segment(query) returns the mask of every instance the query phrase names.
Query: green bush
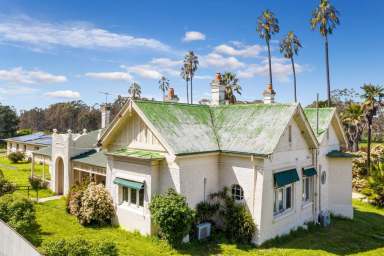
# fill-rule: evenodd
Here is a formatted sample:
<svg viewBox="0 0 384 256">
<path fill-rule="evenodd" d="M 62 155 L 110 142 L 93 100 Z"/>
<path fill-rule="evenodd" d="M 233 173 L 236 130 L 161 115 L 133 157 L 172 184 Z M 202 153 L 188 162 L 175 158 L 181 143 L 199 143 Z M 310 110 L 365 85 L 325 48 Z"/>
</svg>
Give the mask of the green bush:
<svg viewBox="0 0 384 256">
<path fill-rule="evenodd" d="M 66 241 L 63 239 L 59 239 L 61 240 L 57 240 L 49 241 L 43 244 L 43 247 L 44 255 L 49 256 L 67 256 L 68 254 L 68 250 Z"/>
<path fill-rule="evenodd" d="M 16 190 L 16 186 L 12 183 L 10 181 L 6 180 L 2 171 L 1 169 L 0 171 L 0 196 L 1 196 L 8 193 L 12 193 Z"/>
<path fill-rule="evenodd" d="M 214 216 L 217 212 L 220 206 L 218 203 L 212 203 L 205 201 L 201 202 L 196 205 L 196 221 L 198 224 L 204 222 L 213 222 L 213 218 Z"/>
<path fill-rule="evenodd" d="M 6 222 L 18 232 L 23 235 L 27 235 L 31 231 L 36 231 L 39 227 L 36 221 L 34 203 L 28 199 L 24 198 L 16 198 L 11 195 L 6 195 L 1 197 L 0 198 L 0 218 Z"/>
<path fill-rule="evenodd" d="M 117 256 L 118 254 L 118 250 L 116 246 L 113 242 L 104 242 L 102 243 L 98 243 L 93 247 L 93 251 L 92 255 L 95 256 Z"/>
<path fill-rule="evenodd" d="M 186 201 L 185 197 L 177 193 L 174 189 L 169 189 L 165 194 L 161 195 L 156 195 L 152 200 L 149 207 L 153 219 L 155 224 L 159 226 L 159 234 L 162 238 L 167 240 L 171 245 L 177 245 L 181 243 L 183 238 L 190 232 L 192 225 L 194 221 L 194 217 L 195 213 L 188 205 Z"/>
<path fill-rule="evenodd" d="M 84 192 L 81 198 L 81 204 L 80 211 L 77 217 L 82 225 L 102 225 L 109 224 L 112 222 L 112 218 L 115 216 L 115 213 L 112 199 L 109 193 L 102 184 L 90 183 L 87 188 Z"/>
<path fill-rule="evenodd" d="M 8 159 L 13 163 L 17 163 L 24 160 L 25 158 L 25 154 L 23 152 L 19 152 L 20 151 L 16 152 L 13 152 L 9 154 L 8 155 Z"/>
<path fill-rule="evenodd" d="M 44 255 L 49 256 L 118 256 L 118 251 L 116 245 L 112 242 L 102 242 L 92 243 L 88 241 L 81 238 L 75 238 L 70 240 L 64 240 L 64 239 L 49 241 L 43 244 Z"/>
<path fill-rule="evenodd" d="M 42 178 L 35 176 L 32 176 L 28 177 L 29 182 L 32 188 L 33 189 L 35 190 L 47 188 L 48 184 L 47 182 L 42 180 Z"/>
<path fill-rule="evenodd" d="M 244 205 L 239 203 L 236 203 L 232 197 L 228 194 L 228 188 L 224 188 L 221 192 L 215 193 L 211 195 L 211 200 L 215 200 L 218 201 L 220 206 L 218 212 L 221 219 L 220 222 L 224 223 L 224 231 L 226 236 L 230 241 L 234 241 L 242 243 L 250 243 L 256 231 L 256 226 L 251 215 Z"/>
</svg>

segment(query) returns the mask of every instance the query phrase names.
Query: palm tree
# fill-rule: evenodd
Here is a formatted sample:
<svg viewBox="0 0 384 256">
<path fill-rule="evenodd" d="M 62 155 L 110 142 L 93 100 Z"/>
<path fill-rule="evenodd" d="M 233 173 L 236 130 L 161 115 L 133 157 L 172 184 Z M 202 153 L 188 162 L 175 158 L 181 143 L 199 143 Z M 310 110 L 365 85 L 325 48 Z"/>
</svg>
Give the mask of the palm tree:
<svg viewBox="0 0 384 256">
<path fill-rule="evenodd" d="M 298 55 L 299 48 L 303 47 L 302 46 L 297 36 L 291 31 L 286 36 L 280 43 L 280 51 L 283 55 L 286 58 L 291 60 L 292 67 L 294 80 L 294 101 L 297 102 L 296 80 L 296 74 L 294 60 L 294 55 Z"/>
<path fill-rule="evenodd" d="M 138 83 L 134 82 L 133 82 L 130 87 L 128 91 L 128 92 L 132 99 L 139 99 L 141 95 L 141 87 Z"/>
<path fill-rule="evenodd" d="M 272 84 L 272 73 L 271 60 L 270 41 L 273 34 L 278 33 L 280 29 L 279 27 L 278 20 L 273 13 L 269 10 L 266 10 L 262 12 L 262 13 L 258 18 L 258 22 L 256 30 L 259 34 L 260 38 L 265 40 L 267 45 L 268 50 L 269 72 L 269 82 L 271 86 Z"/>
<path fill-rule="evenodd" d="M 339 13 L 334 7 L 334 6 L 330 4 L 328 0 L 321 0 L 319 6 L 313 11 L 312 16 L 310 22 L 312 30 L 315 30 L 318 26 L 320 34 L 324 37 L 325 43 L 325 52 L 326 68 L 327 86 L 327 90 L 328 106 L 331 106 L 331 93 L 329 64 L 328 43 L 328 35 L 332 34 L 333 31 L 340 22 L 338 17 Z"/>
<path fill-rule="evenodd" d="M 359 104 L 354 103 L 350 103 L 342 113 L 341 117 L 343 123 L 346 127 L 346 133 L 348 138 L 349 146 L 349 150 L 355 152 L 359 151 L 359 141 L 360 141 L 364 126 L 364 112 L 363 107 Z"/>
<path fill-rule="evenodd" d="M 363 107 L 368 127 L 368 134 L 367 157 L 367 169 L 369 173 L 370 171 L 370 164 L 371 160 L 370 157 L 371 141 L 372 125 L 374 116 L 376 115 L 378 111 L 382 104 L 382 99 L 384 96 L 384 88 L 381 86 L 369 84 L 364 84 L 363 88 L 362 86 L 363 93 L 362 97 L 364 101 L 363 103 Z"/>
<path fill-rule="evenodd" d="M 162 92 L 163 96 L 163 102 L 165 98 L 165 91 L 167 91 L 169 87 L 169 81 L 166 77 L 162 76 L 158 82 L 159 84 L 159 88 Z"/>
<path fill-rule="evenodd" d="M 190 101 L 192 105 L 193 103 L 193 79 L 194 75 L 198 68 L 199 63 L 198 58 L 194 53 L 193 51 L 189 51 L 186 55 L 184 59 L 184 68 L 187 72 L 189 76 L 190 84 L 190 97 L 191 95 Z"/>
<path fill-rule="evenodd" d="M 234 91 L 240 95 L 241 95 L 241 91 L 242 89 L 238 82 L 238 77 L 237 79 L 236 74 L 229 72 L 225 72 L 222 77 L 222 84 L 225 88 L 225 100 L 227 100 L 232 104 L 234 104 L 236 102 L 236 98 L 234 94 Z"/>
<path fill-rule="evenodd" d="M 186 63 L 184 63 L 181 69 L 181 70 L 180 74 L 184 81 L 185 79 L 186 83 L 186 91 L 187 99 L 187 103 L 189 103 L 189 90 L 188 83 L 190 79 L 190 77 L 188 71 L 189 68 L 188 68 Z"/>
</svg>

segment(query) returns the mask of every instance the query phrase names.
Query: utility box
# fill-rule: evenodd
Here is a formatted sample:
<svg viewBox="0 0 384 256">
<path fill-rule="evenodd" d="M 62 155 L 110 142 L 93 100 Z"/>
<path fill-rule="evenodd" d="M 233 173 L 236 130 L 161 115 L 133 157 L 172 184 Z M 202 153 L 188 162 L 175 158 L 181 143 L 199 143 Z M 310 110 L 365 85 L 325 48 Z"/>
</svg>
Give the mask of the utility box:
<svg viewBox="0 0 384 256">
<path fill-rule="evenodd" d="M 211 223 L 207 222 L 196 225 L 198 226 L 197 227 L 197 236 L 198 240 L 200 240 L 208 238 L 211 234 Z"/>
<path fill-rule="evenodd" d="M 328 210 L 324 210 L 323 212 L 322 210 L 319 217 L 321 226 L 326 227 L 330 225 L 331 223 L 331 216 L 329 211 Z"/>
</svg>

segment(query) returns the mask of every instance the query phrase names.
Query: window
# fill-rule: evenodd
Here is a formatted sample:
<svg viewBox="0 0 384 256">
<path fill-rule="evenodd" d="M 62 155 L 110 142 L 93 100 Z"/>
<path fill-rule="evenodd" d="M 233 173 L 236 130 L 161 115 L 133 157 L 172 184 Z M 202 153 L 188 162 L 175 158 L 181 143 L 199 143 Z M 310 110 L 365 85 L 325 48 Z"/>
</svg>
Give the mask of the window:
<svg viewBox="0 0 384 256">
<path fill-rule="evenodd" d="M 240 201 L 244 199 L 244 194 L 243 190 L 240 185 L 236 184 L 232 185 L 232 198 L 236 201 Z"/>
<path fill-rule="evenodd" d="M 122 204 L 134 205 L 139 207 L 143 207 L 144 205 L 144 188 L 140 189 L 141 190 L 126 187 L 122 187 Z"/>
<path fill-rule="evenodd" d="M 25 144 L 23 147 L 23 151 L 26 152 L 27 146 Z"/>
<path fill-rule="evenodd" d="M 289 184 L 289 185 L 283 187 L 277 188 L 274 189 L 274 215 L 278 215 L 283 213 L 291 209 L 293 204 L 293 184 Z"/>
<path fill-rule="evenodd" d="M 313 176 L 307 177 L 309 176 L 303 176 L 302 189 L 303 192 L 302 199 L 304 203 L 308 203 L 308 202 L 312 201 L 313 189 Z"/>
</svg>

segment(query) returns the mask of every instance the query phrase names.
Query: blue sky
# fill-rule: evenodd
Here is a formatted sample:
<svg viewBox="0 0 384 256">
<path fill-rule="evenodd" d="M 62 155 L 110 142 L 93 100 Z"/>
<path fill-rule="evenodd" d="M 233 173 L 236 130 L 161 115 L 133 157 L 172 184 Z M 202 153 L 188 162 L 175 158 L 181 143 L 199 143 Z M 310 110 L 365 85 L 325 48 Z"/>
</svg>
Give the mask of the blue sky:
<svg viewBox="0 0 384 256">
<path fill-rule="evenodd" d="M 180 64 L 186 51 L 193 50 L 200 58 L 200 67 L 193 82 L 195 99 L 210 97 L 210 82 L 216 72 L 233 71 L 239 76 L 243 91 L 241 98 L 245 100 L 260 99 L 268 81 L 265 45 L 255 31 L 257 18 L 262 11 L 267 8 L 273 11 L 279 19 L 281 30 L 272 40 L 274 85 L 279 103 L 293 101 L 291 67 L 289 61 L 283 59 L 278 50 L 278 42 L 288 31 L 293 30 L 302 41 L 303 47 L 296 59 L 298 72 L 298 98 L 303 105 L 312 102 L 318 92 L 321 98 L 325 97 L 326 88 L 323 41 L 318 32 L 311 31 L 309 24 L 310 15 L 318 1 L 296 0 L 284 1 L 278 0 L 270 1 L 178 1 L 174 0 L 162 1 L 36 1 L 2 0 L 0 18 L 0 103 L 15 106 L 18 110 L 45 106 L 57 102 L 80 99 L 89 104 L 104 102 L 104 97 L 99 91 L 107 91 L 115 95 L 119 94 L 126 95 L 129 86 L 134 80 L 142 86 L 143 96 L 160 99 L 161 95 L 157 82 L 160 75 L 165 75 L 181 99 L 185 99 L 185 83 L 179 76 Z M 383 34 L 377 29 L 383 25 L 384 2 L 379 0 L 363 1 L 333 0 L 334 4 L 341 14 L 341 24 L 330 38 L 331 88 L 354 88 L 358 90 L 364 82 L 383 84 L 382 70 L 384 66 L 382 50 Z"/>
</svg>

